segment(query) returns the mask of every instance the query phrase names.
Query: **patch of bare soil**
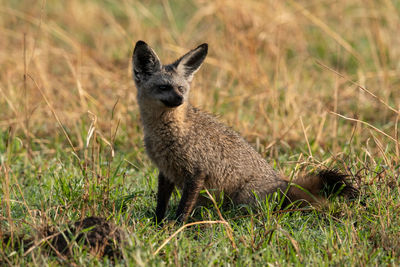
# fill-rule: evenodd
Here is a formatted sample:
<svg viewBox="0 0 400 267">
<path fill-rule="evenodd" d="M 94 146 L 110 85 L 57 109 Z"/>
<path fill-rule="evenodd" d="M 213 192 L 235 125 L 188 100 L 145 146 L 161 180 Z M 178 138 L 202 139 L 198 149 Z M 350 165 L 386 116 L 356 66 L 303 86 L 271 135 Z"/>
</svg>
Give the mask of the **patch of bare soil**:
<svg viewBox="0 0 400 267">
<path fill-rule="evenodd" d="M 38 232 L 37 236 L 32 236 L 27 238 L 23 236 L 15 236 L 12 241 L 9 233 L 2 238 L 2 247 L 11 246 L 16 250 L 23 248 L 25 255 L 39 247 L 62 258 L 66 258 L 71 255 L 74 244 L 82 245 L 94 255 L 100 257 L 108 256 L 110 259 L 122 257 L 120 249 L 121 245 L 125 238 L 125 233 L 112 223 L 101 217 L 89 217 L 82 220 L 69 224 L 66 230 L 62 231 L 56 230 L 55 227 L 48 226 L 44 227 Z"/>
</svg>

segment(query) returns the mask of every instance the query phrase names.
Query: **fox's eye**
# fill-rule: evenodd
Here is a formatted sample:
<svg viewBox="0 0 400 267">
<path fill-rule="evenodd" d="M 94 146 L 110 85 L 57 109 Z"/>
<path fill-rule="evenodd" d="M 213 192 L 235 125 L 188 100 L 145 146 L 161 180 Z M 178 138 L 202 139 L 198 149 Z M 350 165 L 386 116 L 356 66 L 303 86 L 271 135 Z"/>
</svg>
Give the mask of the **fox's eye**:
<svg viewBox="0 0 400 267">
<path fill-rule="evenodd" d="M 183 93 L 184 89 L 184 87 L 182 86 L 178 86 L 177 89 L 181 92 Z"/>
<path fill-rule="evenodd" d="M 163 91 L 168 89 L 168 86 L 162 85 L 158 87 L 159 89 Z"/>
</svg>

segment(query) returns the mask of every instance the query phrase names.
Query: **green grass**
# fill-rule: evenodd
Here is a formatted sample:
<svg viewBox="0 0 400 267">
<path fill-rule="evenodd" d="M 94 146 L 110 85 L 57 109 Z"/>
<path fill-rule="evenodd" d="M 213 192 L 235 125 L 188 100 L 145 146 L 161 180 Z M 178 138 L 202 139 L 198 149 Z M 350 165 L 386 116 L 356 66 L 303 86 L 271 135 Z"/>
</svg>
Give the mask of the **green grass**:
<svg viewBox="0 0 400 267">
<path fill-rule="evenodd" d="M 40 230 L 47 225 L 63 232 L 69 223 L 90 216 L 104 217 L 128 234 L 125 242 L 118 245 L 123 257 L 114 260 L 94 256 L 81 242 L 71 242 L 72 255 L 59 257 L 42 242 L 29 251 L 0 242 L 0 263 L 18 266 L 100 265 L 155 266 L 167 265 L 188 266 L 293 266 L 371 266 L 400 265 L 400 158 L 399 129 L 400 81 L 400 40 L 397 35 L 400 18 L 400 5 L 395 1 L 332 1 L 242 1 L 240 5 L 231 1 L 120 1 L 51 1 L 0 1 L 0 30 L 4 36 L 0 40 L 0 132 L 0 238 L 11 232 L 15 238 L 23 235 L 39 239 Z M 203 109 L 218 115 L 219 119 L 240 132 L 279 172 L 289 176 L 323 167 L 337 168 L 348 174 L 360 189 L 360 197 L 350 202 L 337 197 L 321 207 L 306 211 L 277 212 L 278 200 L 274 194 L 269 201 L 261 200 L 258 209 L 251 210 L 244 206 L 220 209 L 227 224 L 204 223 L 187 227 L 175 235 L 182 225 L 174 224 L 173 219 L 179 200 L 179 193 L 173 194 L 167 214 L 168 221 L 162 228 L 153 224 L 158 171 L 145 154 L 142 130 L 129 63 L 134 41 L 144 39 L 157 51 L 164 63 L 171 61 L 187 50 L 203 42 L 209 42 L 211 52 L 193 82 L 192 102 Z M 210 206 L 195 209 L 188 223 L 221 220 L 216 207 Z M 331 112 L 340 114 L 357 121 L 342 118 Z M 338 71 L 343 77 L 337 76 L 331 69 Z M 28 77 L 24 82 L 25 64 Z"/>
<path fill-rule="evenodd" d="M 147 266 L 164 264 L 205 265 L 249 264 L 254 265 L 276 264 L 307 265 L 368 265 L 399 264 L 398 258 L 400 241 L 397 236 L 400 228 L 398 179 L 381 164 L 361 173 L 362 178 L 361 197 L 353 202 L 346 202 L 341 199 L 336 199 L 323 208 L 305 212 L 300 211 L 277 213 L 275 207 L 278 203 L 271 201 L 261 202 L 259 209 L 246 214 L 238 207 L 222 210 L 222 214 L 232 228 L 234 241 L 237 246 L 237 251 L 232 246 L 224 225 L 200 225 L 189 227 L 172 239 L 157 255 L 152 255 L 161 244 L 181 226 L 169 224 L 161 229 L 152 223 L 156 197 L 155 193 L 157 172 L 142 152 L 137 153 L 116 149 L 116 154 L 110 163 L 107 152 L 99 152 L 94 175 L 90 152 L 87 159 L 79 162 L 87 168 L 82 172 L 77 159 L 71 152 L 59 150 L 52 159 L 38 156 L 24 164 L 26 152 L 20 147 L 17 137 L 9 141 L 8 153 L 3 156 L 3 164 L 13 171 L 9 173 L 12 227 L 17 234 L 35 235 L 35 228 L 45 223 L 64 229 L 68 221 L 76 221 L 82 216 L 94 215 L 109 218 L 128 233 L 128 243 L 122 246 L 123 258 L 114 263 L 125 265 L 140 265 Z M 108 259 L 99 259 L 85 252 L 85 247 L 76 245 L 73 256 L 66 262 L 39 247 L 23 258 L 24 251 L 13 252 L 12 248 L 3 245 L 2 255 L 15 265 L 70 264 L 107 264 Z M 220 219 L 214 207 L 201 207 L 194 211 L 191 221 L 207 221 Z M 179 198 L 175 195 L 172 199 L 167 217 L 172 220 Z M 10 229 L 7 213 L 3 210 L 2 229 Z M 376 181 L 371 185 L 365 185 L 366 179 Z M 2 197 L 2 206 L 7 207 L 6 199 Z M 375 177 L 377 173 L 383 173 L 381 179 Z M 105 144 L 98 140 L 98 149 Z M 144 158 L 144 162 L 137 162 L 136 158 Z M 1 146 L 5 147 L 4 134 Z M 354 166 L 351 170 L 356 171 L 360 167 Z M 349 162 L 357 155 L 351 155 Z M 291 161 L 280 157 L 281 161 Z M 297 158 L 299 153 L 290 156 Z"/>
</svg>

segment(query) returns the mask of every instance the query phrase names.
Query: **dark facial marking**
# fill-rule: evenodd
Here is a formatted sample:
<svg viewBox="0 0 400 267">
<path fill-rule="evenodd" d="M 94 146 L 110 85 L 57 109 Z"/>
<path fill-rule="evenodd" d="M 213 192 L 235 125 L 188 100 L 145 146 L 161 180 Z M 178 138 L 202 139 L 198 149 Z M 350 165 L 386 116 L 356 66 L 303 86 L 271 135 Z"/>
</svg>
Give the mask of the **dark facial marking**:
<svg viewBox="0 0 400 267">
<path fill-rule="evenodd" d="M 173 97 L 171 97 L 166 100 L 162 100 L 161 102 L 166 106 L 171 108 L 174 107 L 180 106 L 183 102 L 183 96 L 177 94 Z"/>
<path fill-rule="evenodd" d="M 173 87 L 171 85 L 163 84 L 162 85 L 158 85 L 157 87 L 159 91 L 163 92 L 164 90 L 164 92 L 167 91 L 173 90 Z"/>
</svg>

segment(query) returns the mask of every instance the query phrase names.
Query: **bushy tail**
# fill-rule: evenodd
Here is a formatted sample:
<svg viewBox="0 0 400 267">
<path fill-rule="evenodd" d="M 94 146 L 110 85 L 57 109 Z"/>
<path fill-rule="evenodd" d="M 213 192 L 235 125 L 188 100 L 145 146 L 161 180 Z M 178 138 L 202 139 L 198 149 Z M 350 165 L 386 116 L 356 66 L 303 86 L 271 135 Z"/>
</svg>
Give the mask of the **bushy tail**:
<svg viewBox="0 0 400 267">
<path fill-rule="evenodd" d="M 350 199 L 357 197 L 359 190 L 352 186 L 348 178 L 348 176 L 336 170 L 322 170 L 315 174 L 302 175 L 298 177 L 290 182 L 290 187 L 288 190 L 287 195 L 289 202 L 301 201 L 301 205 L 316 204 L 320 204 L 333 195 L 342 195 Z"/>
</svg>

